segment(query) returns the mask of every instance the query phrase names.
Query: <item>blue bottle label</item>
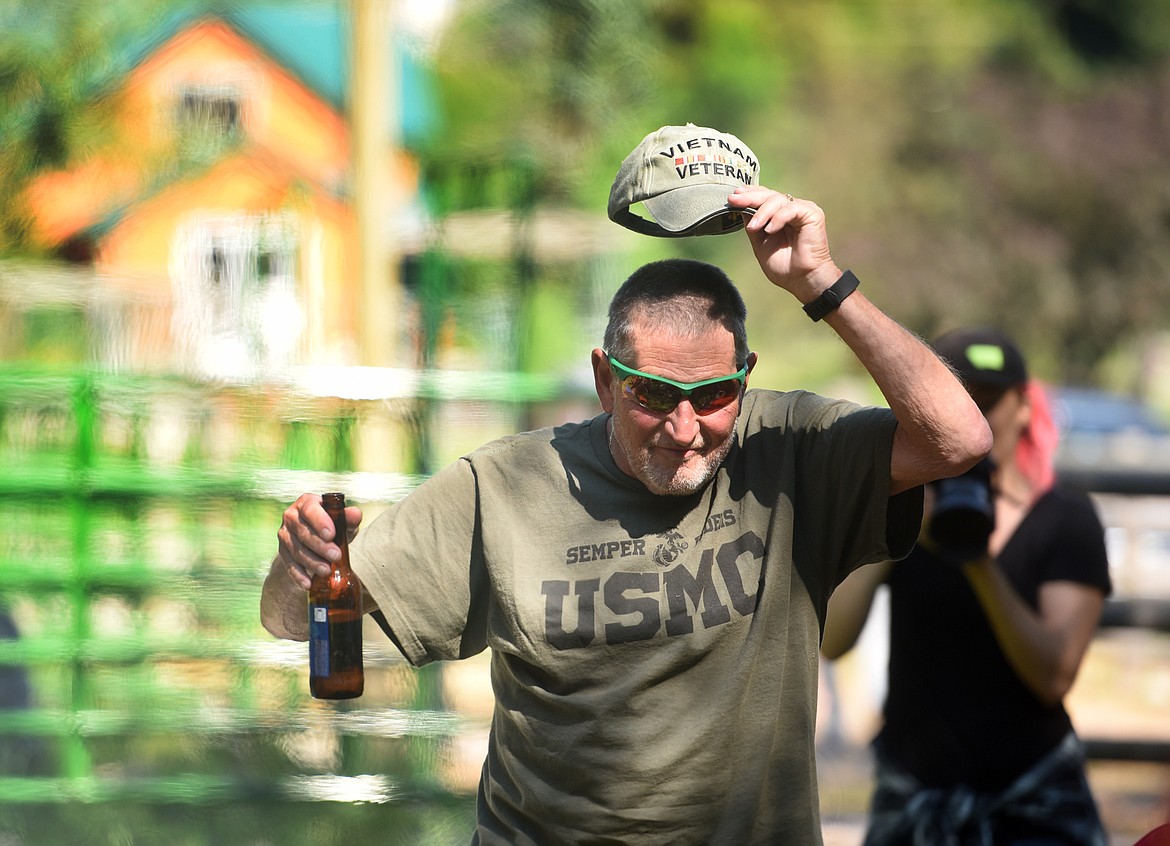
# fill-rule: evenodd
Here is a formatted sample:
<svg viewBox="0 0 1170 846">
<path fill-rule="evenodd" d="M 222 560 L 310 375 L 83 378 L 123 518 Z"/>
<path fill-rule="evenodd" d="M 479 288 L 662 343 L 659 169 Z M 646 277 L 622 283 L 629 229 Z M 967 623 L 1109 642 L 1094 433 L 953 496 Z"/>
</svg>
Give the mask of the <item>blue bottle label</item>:
<svg viewBox="0 0 1170 846">
<path fill-rule="evenodd" d="M 310 608 L 310 637 L 309 644 L 310 676 L 319 678 L 330 676 L 328 610 L 325 606 L 313 605 Z"/>
</svg>

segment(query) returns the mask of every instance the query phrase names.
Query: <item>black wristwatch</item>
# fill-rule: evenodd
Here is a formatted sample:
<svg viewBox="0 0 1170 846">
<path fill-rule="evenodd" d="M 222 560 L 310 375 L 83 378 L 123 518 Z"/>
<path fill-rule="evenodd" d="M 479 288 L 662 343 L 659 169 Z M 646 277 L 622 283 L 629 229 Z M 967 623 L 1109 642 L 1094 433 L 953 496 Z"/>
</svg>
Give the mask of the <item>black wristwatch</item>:
<svg viewBox="0 0 1170 846">
<path fill-rule="evenodd" d="M 860 283 L 858 279 L 850 270 L 846 270 L 834 284 L 825 290 L 814 300 L 803 306 L 803 310 L 814 322 L 820 320 L 839 307 L 844 300 L 856 290 Z"/>
</svg>

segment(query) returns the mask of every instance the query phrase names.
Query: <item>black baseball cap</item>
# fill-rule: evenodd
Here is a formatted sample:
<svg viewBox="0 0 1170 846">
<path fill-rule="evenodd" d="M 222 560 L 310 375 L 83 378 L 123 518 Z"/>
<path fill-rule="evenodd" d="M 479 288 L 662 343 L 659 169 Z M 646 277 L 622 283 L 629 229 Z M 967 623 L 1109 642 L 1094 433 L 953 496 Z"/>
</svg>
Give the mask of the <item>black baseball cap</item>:
<svg viewBox="0 0 1170 846">
<path fill-rule="evenodd" d="M 949 363 L 968 388 L 983 388 L 1004 391 L 1028 382 L 1028 374 L 1023 355 L 1013 341 L 1002 332 L 993 328 L 962 328 L 946 332 L 934 341 L 933 346 L 938 355 Z"/>
</svg>

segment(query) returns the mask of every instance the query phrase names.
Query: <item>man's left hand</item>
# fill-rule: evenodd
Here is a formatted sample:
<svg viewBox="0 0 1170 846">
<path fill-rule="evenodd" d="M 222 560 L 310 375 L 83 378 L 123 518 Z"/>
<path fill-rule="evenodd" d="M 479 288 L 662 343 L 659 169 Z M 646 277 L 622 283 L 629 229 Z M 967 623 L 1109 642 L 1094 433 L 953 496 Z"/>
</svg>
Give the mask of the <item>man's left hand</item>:
<svg viewBox="0 0 1170 846">
<path fill-rule="evenodd" d="M 817 204 L 761 186 L 740 186 L 728 199 L 731 208 L 755 209 L 746 224 L 745 229 L 762 270 L 773 284 L 790 292 L 802 302 L 811 301 L 841 276 L 841 272 L 831 258 L 824 213 Z"/>
</svg>

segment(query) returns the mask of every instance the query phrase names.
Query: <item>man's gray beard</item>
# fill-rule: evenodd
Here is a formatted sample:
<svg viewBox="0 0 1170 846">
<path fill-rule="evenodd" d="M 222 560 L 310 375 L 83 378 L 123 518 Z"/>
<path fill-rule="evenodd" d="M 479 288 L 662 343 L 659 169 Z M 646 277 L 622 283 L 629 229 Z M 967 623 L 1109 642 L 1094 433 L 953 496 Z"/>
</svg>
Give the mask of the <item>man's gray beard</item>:
<svg viewBox="0 0 1170 846">
<path fill-rule="evenodd" d="M 734 438 L 733 434 L 728 437 L 717 452 L 704 456 L 702 470 L 698 476 L 688 475 L 681 479 L 677 470 L 668 478 L 661 478 L 664 474 L 662 470 L 651 465 L 648 451 L 643 451 L 636 456 L 631 454 L 615 437 L 615 427 L 611 421 L 609 432 L 609 441 L 612 454 L 616 448 L 621 450 L 635 476 L 651 493 L 664 496 L 686 496 L 701 490 L 714 476 L 729 452 Z"/>
</svg>

